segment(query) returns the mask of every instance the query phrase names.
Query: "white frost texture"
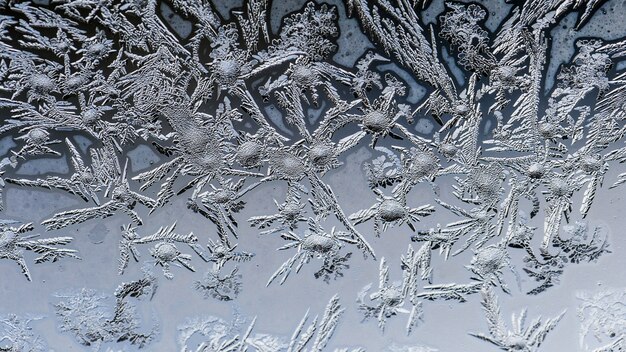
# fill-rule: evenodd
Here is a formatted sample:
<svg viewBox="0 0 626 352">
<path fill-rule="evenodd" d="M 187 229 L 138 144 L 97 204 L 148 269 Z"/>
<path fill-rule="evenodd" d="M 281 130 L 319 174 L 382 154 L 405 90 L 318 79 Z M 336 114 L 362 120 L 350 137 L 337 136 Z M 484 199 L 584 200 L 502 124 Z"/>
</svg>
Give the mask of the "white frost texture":
<svg viewBox="0 0 626 352">
<path fill-rule="evenodd" d="M 622 0 L 312 0 L 0 0 L 0 351 L 363 352 L 626 351 L 626 217 L 626 2 Z"/>
</svg>

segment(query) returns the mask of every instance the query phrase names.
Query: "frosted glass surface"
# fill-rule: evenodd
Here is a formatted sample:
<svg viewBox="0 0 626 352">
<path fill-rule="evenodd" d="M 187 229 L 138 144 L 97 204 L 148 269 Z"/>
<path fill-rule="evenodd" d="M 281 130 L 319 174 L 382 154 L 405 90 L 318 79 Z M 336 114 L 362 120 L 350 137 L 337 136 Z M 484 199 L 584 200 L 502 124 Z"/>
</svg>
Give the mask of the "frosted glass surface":
<svg viewBox="0 0 626 352">
<path fill-rule="evenodd" d="M 184 1 L 0 0 L 0 351 L 259 351 L 410 352 L 443 351 L 626 351 L 626 241 L 623 237 L 626 177 L 626 0 L 605 0 L 504 2 L 500 1 L 357 0 L 341 1 Z"/>
</svg>

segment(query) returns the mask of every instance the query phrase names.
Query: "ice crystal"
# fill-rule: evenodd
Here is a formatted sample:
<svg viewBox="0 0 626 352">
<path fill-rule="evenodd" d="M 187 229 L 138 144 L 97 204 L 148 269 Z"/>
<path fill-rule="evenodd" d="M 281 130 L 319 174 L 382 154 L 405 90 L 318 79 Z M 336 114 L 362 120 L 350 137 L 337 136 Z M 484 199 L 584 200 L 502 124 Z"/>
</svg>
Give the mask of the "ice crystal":
<svg viewBox="0 0 626 352">
<path fill-rule="evenodd" d="M 527 250 L 527 254 L 524 259 L 526 266 L 523 270 L 532 278 L 541 285 L 529 291 L 530 294 L 536 294 L 541 292 L 559 282 L 559 277 L 563 274 L 566 263 L 596 262 L 603 253 L 610 252 L 607 248 L 608 246 L 606 235 L 602 232 L 600 227 L 596 227 L 590 239 L 588 232 L 588 226 L 586 222 L 576 222 L 575 224 L 563 226 L 563 231 L 565 234 L 564 239 L 560 234 L 554 238 L 553 245 L 558 251 L 557 253 L 551 253 L 547 251 L 540 251 L 539 255 L 535 254 L 529 244 L 530 236 L 524 239 L 518 244 Z"/>
<path fill-rule="evenodd" d="M 284 250 L 296 247 L 298 252 L 279 267 L 277 271 L 272 274 L 267 284 L 269 286 L 276 278 L 281 277 L 280 284 L 283 284 L 295 266 L 295 272 L 298 273 L 304 265 L 308 263 L 315 258 L 322 259 L 322 268 L 314 275 L 317 277 L 324 276 L 325 281 L 329 280 L 328 275 L 343 276 L 341 270 L 349 267 L 344 263 L 350 257 L 350 253 L 343 256 L 338 254 L 344 243 L 353 244 L 357 242 L 350 237 L 348 233 L 337 231 L 333 227 L 329 233 L 324 230 L 315 219 L 309 217 L 308 224 L 309 228 L 302 238 L 293 232 L 284 233 L 280 236 L 286 240 L 291 240 L 292 242 L 281 247 L 277 250 Z"/>
<path fill-rule="evenodd" d="M 44 352 L 46 347 L 45 343 L 41 337 L 35 333 L 30 325 L 32 321 L 42 319 L 40 318 L 30 318 L 22 317 L 12 314 L 0 320 L 0 333 L 2 337 L 1 342 L 0 350 L 8 352 Z"/>
<path fill-rule="evenodd" d="M 34 230 L 33 223 L 23 224 L 18 227 L 13 227 L 9 225 L 21 224 L 19 221 L 11 220 L 0 220 L 0 259 L 7 259 L 15 261 L 20 267 L 22 272 L 30 282 L 32 278 L 24 256 L 24 251 L 31 251 L 40 255 L 35 260 L 36 264 L 50 261 L 55 262 L 61 258 L 68 257 L 80 259 L 77 254 L 77 250 L 56 247 L 68 244 L 73 240 L 73 237 L 55 237 L 39 239 L 33 239 L 40 235 L 35 235 L 23 236 L 22 234 Z"/>
<path fill-rule="evenodd" d="M 49 176 L 44 179 L 31 180 L 25 179 L 17 179 L 7 178 L 5 182 L 16 184 L 21 186 L 42 187 L 49 189 L 55 188 L 61 190 L 80 196 L 84 201 L 92 201 L 99 205 L 100 201 L 97 193 L 106 185 L 107 179 L 107 171 L 102 169 L 107 165 L 97 163 L 95 156 L 91 167 L 87 167 L 83 159 L 74 145 L 66 137 L 65 142 L 71 154 L 71 162 L 74 169 L 74 172 L 69 179 L 56 176 Z M 93 154 L 98 152 L 92 149 Z"/>
<path fill-rule="evenodd" d="M 370 294 L 368 294 L 373 284 L 368 284 L 358 293 L 357 300 L 359 310 L 363 313 L 364 319 L 373 318 L 377 319 L 379 328 L 384 331 L 387 319 L 400 313 L 409 315 L 406 327 L 407 333 L 410 333 L 415 326 L 422 318 L 421 303 L 416 301 L 417 296 L 415 292 L 408 292 L 408 290 L 416 287 L 409 287 L 416 282 L 411 280 L 410 273 L 405 273 L 405 281 L 401 283 L 389 283 L 389 268 L 384 258 L 381 258 L 379 270 L 379 277 L 378 290 Z M 410 310 L 404 307 L 412 305 Z M 407 265 L 404 269 L 409 269 Z"/>
<path fill-rule="evenodd" d="M 229 247 L 225 244 L 221 242 L 215 242 L 209 239 L 209 241 L 207 245 L 210 255 L 211 256 L 202 258 L 208 261 L 214 262 L 216 268 L 221 269 L 225 263 L 229 261 L 242 262 L 251 260 L 254 256 L 254 254 L 249 252 L 241 251 L 235 251 L 236 245 Z"/>
<path fill-rule="evenodd" d="M 577 295 L 579 300 L 581 301 L 578 307 L 578 316 L 581 322 L 580 343 L 581 348 L 588 348 L 585 339 L 589 334 L 593 334 L 597 341 L 608 345 L 593 351 L 609 351 L 613 350 L 618 351 L 624 348 L 624 341 L 626 330 L 625 308 L 623 303 L 626 295 L 626 291 L 622 289 L 608 289 L 599 292 L 591 293 L 585 292 Z"/>
<path fill-rule="evenodd" d="M 219 276 L 219 271 L 215 270 L 207 271 L 201 281 L 194 281 L 194 287 L 203 294 L 205 298 L 213 297 L 213 298 L 224 301 L 230 301 L 237 297 L 241 289 L 241 275 L 237 273 L 237 267 L 229 273 L 222 277 Z"/>
<path fill-rule="evenodd" d="M 55 305 L 56 313 L 60 321 L 59 326 L 62 331 L 69 331 L 74 335 L 77 341 L 83 345 L 92 347 L 94 351 L 98 351 L 102 343 L 109 342 L 119 342 L 126 341 L 140 348 L 151 342 L 155 338 L 158 331 L 158 324 L 154 324 L 151 331 L 141 332 L 140 315 L 129 301 L 130 297 L 139 298 L 146 296 L 152 297 L 156 290 L 156 279 L 147 271 L 145 277 L 135 281 L 121 284 L 114 293 L 115 303 L 112 307 L 108 302 L 111 296 L 100 294 L 94 290 L 85 288 L 73 294 L 67 295 L 59 295 L 63 300 Z"/>
<path fill-rule="evenodd" d="M 483 282 L 496 284 L 500 285 L 505 292 L 508 292 L 508 288 L 506 284 L 503 283 L 501 277 L 503 273 L 502 270 L 508 267 L 517 276 L 517 272 L 515 270 L 511 263 L 511 260 L 503 242 L 492 245 L 482 248 L 475 253 L 468 267 L 472 273 L 476 275 L 478 280 Z M 518 281 L 519 286 L 519 277 L 517 277 Z"/>
<path fill-rule="evenodd" d="M 458 48 L 459 54 L 459 63 L 474 71 L 488 72 L 496 66 L 496 60 L 489 50 L 489 46 L 488 33 L 478 24 L 485 19 L 487 13 L 484 8 L 477 4 L 463 5 L 450 3 L 446 5 L 451 9 L 447 13 L 440 18 L 442 29 L 440 33 L 441 37 L 449 41 Z"/>
<path fill-rule="evenodd" d="M 122 274 L 130 261 L 131 257 L 137 262 L 139 255 L 136 246 L 138 245 L 156 242 L 150 250 L 150 254 L 154 259 L 154 266 L 158 265 L 162 267 L 164 276 L 170 280 L 174 277 L 170 269 L 171 264 L 189 269 L 188 270 L 195 271 L 194 267 L 190 264 L 191 259 L 191 255 L 182 253 L 175 244 L 178 243 L 185 243 L 198 253 L 202 252 L 197 244 L 198 239 L 192 232 L 185 236 L 174 232 L 176 223 L 166 227 L 162 227 L 154 234 L 142 237 L 137 234 L 136 229 L 132 225 L 128 225 L 122 228 L 122 238 L 119 246 L 120 250 L 119 269 L 119 273 Z"/>
<path fill-rule="evenodd" d="M 368 163 L 364 163 L 363 168 L 370 188 L 375 189 L 377 186 L 384 187 L 392 185 L 396 182 L 399 182 L 402 178 L 403 165 L 399 158 L 390 150 L 383 147 L 376 147 L 376 149 L 386 154 L 373 159 Z"/>
<path fill-rule="evenodd" d="M 392 224 L 399 224 L 406 223 L 411 229 L 415 231 L 413 223 L 419 221 L 419 217 L 428 216 L 434 212 L 434 208 L 429 204 L 413 208 L 406 207 L 406 195 L 402 185 L 397 185 L 392 191 L 392 196 L 385 196 L 381 190 L 375 188 L 374 193 L 379 196 L 377 199 L 378 203 L 368 209 L 362 210 L 349 216 L 349 219 L 354 221 L 355 225 L 374 218 L 374 226 L 377 237 L 388 228 Z"/>
<path fill-rule="evenodd" d="M 237 321 L 230 325 L 221 319 L 214 317 L 190 319 L 184 324 L 178 327 L 179 332 L 178 341 L 182 347 L 182 351 L 188 352 L 217 351 L 221 352 L 236 351 L 240 349 L 244 346 L 240 340 L 238 335 L 234 334 L 232 330 L 236 325 Z M 207 339 L 194 349 L 189 346 L 188 342 L 193 336 L 199 334 Z"/>
<path fill-rule="evenodd" d="M 547 336 L 557 325 L 565 313 L 564 312 L 554 318 L 548 319 L 542 323 L 540 318 L 536 318 L 531 322 L 529 327 L 525 326 L 527 313 L 525 309 L 521 311 L 519 315 L 513 315 L 512 320 L 512 330 L 508 330 L 501 316 L 498 301 L 493 291 L 489 290 L 482 290 L 483 302 L 482 302 L 489 328 L 489 336 L 482 333 L 469 333 L 473 336 L 485 341 L 489 342 L 504 351 L 536 351 L 541 345 Z"/>
<path fill-rule="evenodd" d="M 289 183 L 287 191 L 286 200 L 280 205 L 275 199 L 274 202 L 278 210 L 278 214 L 257 216 L 252 217 L 248 220 L 251 224 L 251 225 L 262 229 L 268 227 L 277 220 L 281 222 L 280 226 L 276 228 L 263 231 L 262 234 L 267 234 L 280 231 L 286 229 L 292 230 L 296 228 L 298 223 L 308 220 L 304 217 L 305 211 L 304 213 L 305 204 L 302 204 L 301 200 L 304 189 L 296 183 Z"/>
<path fill-rule="evenodd" d="M 134 209 L 138 203 L 148 207 L 154 206 L 155 200 L 131 190 L 126 175 L 128 164 L 127 161 L 122 171 L 117 164 L 114 178 L 110 178 L 105 195 L 109 200 L 99 205 L 92 207 L 63 211 L 42 222 L 49 230 L 63 228 L 74 224 L 78 224 L 98 217 L 105 218 L 113 215 L 120 211 L 125 212 L 133 221 L 139 225 L 143 223 L 141 218 Z M 110 150 L 105 153 L 114 153 Z"/>
<path fill-rule="evenodd" d="M 271 352 L 293 352 L 300 351 L 304 352 L 323 351 L 337 328 L 340 318 L 344 311 L 339 302 L 339 298 L 336 294 L 330 300 L 326 306 L 323 316 L 319 321 L 316 315 L 307 327 L 310 317 L 308 310 L 293 331 L 290 339 L 266 334 L 253 333 L 257 319 L 252 319 L 245 331 L 241 329 L 246 320 L 238 316 L 230 323 L 215 317 L 198 318 L 190 320 L 185 324 L 179 327 L 179 344 L 183 346 L 182 351 L 189 352 L 193 351 L 197 352 L 212 351 L 226 352 L 246 350 L 250 347 L 256 351 Z M 202 335 L 204 341 L 194 348 L 189 345 L 189 340 L 195 335 Z M 359 352 L 363 349 L 353 349 L 352 352 Z M 341 349 L 335 349 L 336 352 L 345 351 Z"/>
</svg>

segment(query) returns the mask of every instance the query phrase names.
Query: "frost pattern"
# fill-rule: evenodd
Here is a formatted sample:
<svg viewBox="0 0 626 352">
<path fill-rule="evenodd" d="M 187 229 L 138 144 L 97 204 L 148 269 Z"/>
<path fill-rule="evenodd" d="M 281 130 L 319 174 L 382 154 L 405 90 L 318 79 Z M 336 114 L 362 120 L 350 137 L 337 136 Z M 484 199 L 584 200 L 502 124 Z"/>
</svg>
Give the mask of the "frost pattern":
<svg viewBox="0 0 626 352">
<path fill-rule="evenodd" d="M 307 326 L 310 318 L 308 310 L 295 329 L 290 339 L 284 339 L 280 337 L 267 334 L 253 333 L 257 318 L 253 318 L 244 330 L 245 319 L 239 315 L 230 323 L 216 317 L 194 318 L 179 327 L 179 336 L 178 341 L 184 352 L 199 352 L 210 351 L 221 352 L 244 351 L 251 347 L 254 351 L 265 352 L 301 352 L 324 351 L 337 326 L 344 309 L 339 304 L 339 297 L 335 294 L 327 305 L 322 318 L 318 321 L 318 316 L 314 317 L 311 323 Z M 201 335 L 204 341 L 196 347 L 189 346 L 188 341 L 195 335 Z M 364 352 L 362 348 L 350 349 L 335 349 L 334 352 Z"/>
<path fill-rule="evenodd" d="M 42 318 L 30 318 L 22 317 L 12 314 L 0 319 L 1 326 L 0 327 L 0 336 L 2 336 L 0 350 L 8 352 L 42 352 L 46 350 L 46 345 L 42 338 L 34 331 L 30 324 L 34 321 Z"/>
<path fill-rule="evenodd" d="M 505 351 L 536 351 L 550 332 L 554 329 L 565 313 L 564 312 L 554 318 L 548 319 L 544 322 L 537 318 L 530 322 L 527 328 L 526 323 L 527 313 L 525 308 L 517 315 L 512 315 L 512 329 L 508 330 L 500 314 L 500 307 L 493 291 L 489 290 L 482 290 L 483 301 L 482 303 L 489 328 L 489 336 L 482 333 L 471 333 L 469 334 L 483 340 L 487 341 Z"/>
<path fill-rule="evenodd" d="M 102 343 L 109 342 L 119 342 L 126 341 L 141 348 L 152 341 L 158 332 L 159 326 L 156 322 L 149 331 L 142 332 L 140 316 L 135 307 L 129 302 L 129 298 L 140 298 L 144 296 L 152 297 L 155 293 L 157 285 L 155 277 L 147 271 L 145 277 L 135 281 L 121 284 L 112 296 L 100 294 L 92 289 L 84 288 L 73 294 L 56 296 L 64 300 L 54 305 L 57 316 L 60 320 L 59 329 L 71 332 L 80 344 L 91 347 L 93 351 L 99 351 Z M 113 297 L 116 303 L 112 306 L 106 302 Z"/>
<path fill-rule="evenodd" d="M 8 225 L 20 224 L 20 221 L 10 220 L 0 220 L 0 259 L 7 259 L 15 261 L 19 266 L 22 272 L 30 282 L 32 279 L 31 274 L 23 254 L 25 250 L 34 252 L 40 255 L 35 260 L 36 264 L 50 261 L 54 262 L 64 257 L 80 259 L 77 254 L 77 250 L 56 247 L 56 246 L 69 244 L 73 239 L 72 237 L 54 237 L 42 239 L 33 239 L 40 235 L 21 236 L 21 235 L 34 229 L 32 223 L 23 224 L 18 227 L 13 227 Z"/>
<path fill-rule="evenodd" d="M 24 252 L 36 252 L 35 263 L 78 257 L 77 250 L 65 248 L 74 238 L 24 236 L 28 231 L 70 231 L 95 219 L 125 216 L 127 224 L 118 232 L 118 274 L 123 275 L 144 256 L 171 281 L 182 270 L 194 275 L 193 288 L 206 299 L 235 301 L 246 283 L 238 264 L 265 260 L 249 249 L 243 226 L 280 243 L 277 254 L 287 258 L 264 282 L 282 285 L 313 266 L 313 278 L 330 285 L 345 278 L 358 252 L 367 260 L 379 260 L 378 285 L 368 284 L 357 294 L 356 308 L 383 331 L 389 320 L 405 315 L 408 335 L 426 319 L 423 307 L 435 300 L 466 302 L 481 292 L 490 334 L 472 334 L 504 350 L 536 350 L 562 316 L 524 326 L 525 309 L 509 330 L 501 320 L 495 293 L 539 295 L 557 284 L 571 265 L 598 262 L 612 251 L 607 230 L 588 221 L 606 181 L 615 189 L 626 183 L 624 138 L 626 113 L 623 64 L 626 42 L 587 38 L 576 40 L 574 57 L 559 69 L 555 87 L 543 95 L 552 29 L 571 13 L 580 29 L 591 19 L 602 0 L 570 1 L 539 0 L 516 4 L 498 28 L 487 29 L 488 9 L 481 4 L 446 1 L 434 24 L 426 27 L 422 14 L 429 1 L 389 0 L 348 0 L 345 12 L 358 21 L 378 50 L 363 53 L 351 68 L 332 61 L 339 50 L 341 9 L 321 2 L 310 2 L 280 19 L 279 30 L 270 30 L 272 1 L 248 0 L 226 21 L 209 2 L 198 1 L 140 1 L 56 0 L 48 2 L 0 1 L 0 109 L 5 114 L 0 133 L 15 141 L 0 161 L 0 191 L 29 188 L 47 190 L 85 201 L 85 205 L 55 210 L 38 224 L 6 220 L 0 222 L 0 258 L 15 261 L 29 281 L 33 280 Z M 149 274 L 143 279 L 119 286 L 114 307 L 93 290 L 85 289 L 55 305 L 63 330 L 72 332 L 79 343 L 98 349 L 102 343 L 126 340 L 141 347 L 153 339 L 157 330 L 143 331 L 128 298 L 154 294 L 157 279 Z M 198 319 L 181 329 L 181 344 L 187 350 L 319 351 L 325 348 L 343 310 L 334 296 L 319 322 L 306 314 L 288 342 L 266 334 L 253 334 L 254 320 L 242 331 L 238 318 L 230 325 L 217 318 Z M 339 202 L 345 190 L 332 185 L 332 177 L 345 171 L 350 150 L 369 150 L 373 157 L 359 166 L 363 175 L 348 175 L 352 187 L 362 177 L 372 192 L 355 207 Z M 206 234 L 177 233 L 176 224 L 159 217 L 181 197 L 193 221 L 207 226 Z M 22 175 L 19 168 L 41 159 L 56 162 L 69 160 L 69 174 Z M 135 171 L 129 151 L 140 144 L 155 152 L 160 162 Z M 284 186 L 286 191 L 267 194 L 274 206 L 257 214 L 250 193 Z M 438 274 L 458 258 L 466 258 L 461 281 L 446 282 Z M 165 5 L 191 25 L 188 34 L 173 29 L 159 10 Z M 379 258 L 375 244 L 411 242 L 405 253 Z M 415 87 L 397 72 L 380 68 L 396 64 L 409 72 L 409 78 L 426 87 L 424 96 L 412 102 Z M 7 341 L 20 344 L 28 323 L 11 317 Z M 609 318 L 594 311 L 582 326 L 599 334 Z M 431 136 L 409 128 L 417 120 L 432 119 L 439 127 Z M 623 347 L 623 332 L 610 332 L 606 351 Z M 581 317 L 594 308 L 589 302 L 604 302 L 604 297 L 582 298 Z M 186 346 L 189 336 L 198 333 L 208 340 L 199 347 Z M 430 347 L 395 346 L 390 350 L 423 351 Z M 83 149 L 73 137 L 87 138 L 92 144 Z M 458 78 L 451 73 L 458 69 L 466 76 Z"/>
<path fill-rule="evenodd" d="M 579 305 L 577 314 L 581 322 L 580 343 L 581 348 L 589 349 L 586 339 L 591 333 L 597 341 L 606 345 L 595 349 L 592 351 L 618 351 L 626 348 L 626 318 L 624 318 L 626 311 L 624 304 L 626 294 L 626 290 L 622 289 L 609 289 L 593 293 L 589 292 L 581 293 L 578 297 L 581 302 Z"/>
</svg>

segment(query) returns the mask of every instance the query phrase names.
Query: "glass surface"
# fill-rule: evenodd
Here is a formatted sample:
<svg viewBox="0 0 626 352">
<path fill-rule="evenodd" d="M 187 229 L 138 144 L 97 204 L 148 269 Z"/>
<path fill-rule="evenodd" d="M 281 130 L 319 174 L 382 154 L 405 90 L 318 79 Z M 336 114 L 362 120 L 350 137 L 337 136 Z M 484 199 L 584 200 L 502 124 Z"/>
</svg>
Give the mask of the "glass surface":
<svg viewBox="0 0 626 352">
<path fill-rule="evenodd" d="M 3 207 L 0 217 L 0 350 L 13 351 L 371 351 L 406 352 L 445 351 L 626 351 L 626 293 L 624 221 L 626 85 L 626 4 L 624 0 L 477 2 L 411 0 L 287 1 L 192 1 L 0 0 L 0 187 Z"/>
</svg>

